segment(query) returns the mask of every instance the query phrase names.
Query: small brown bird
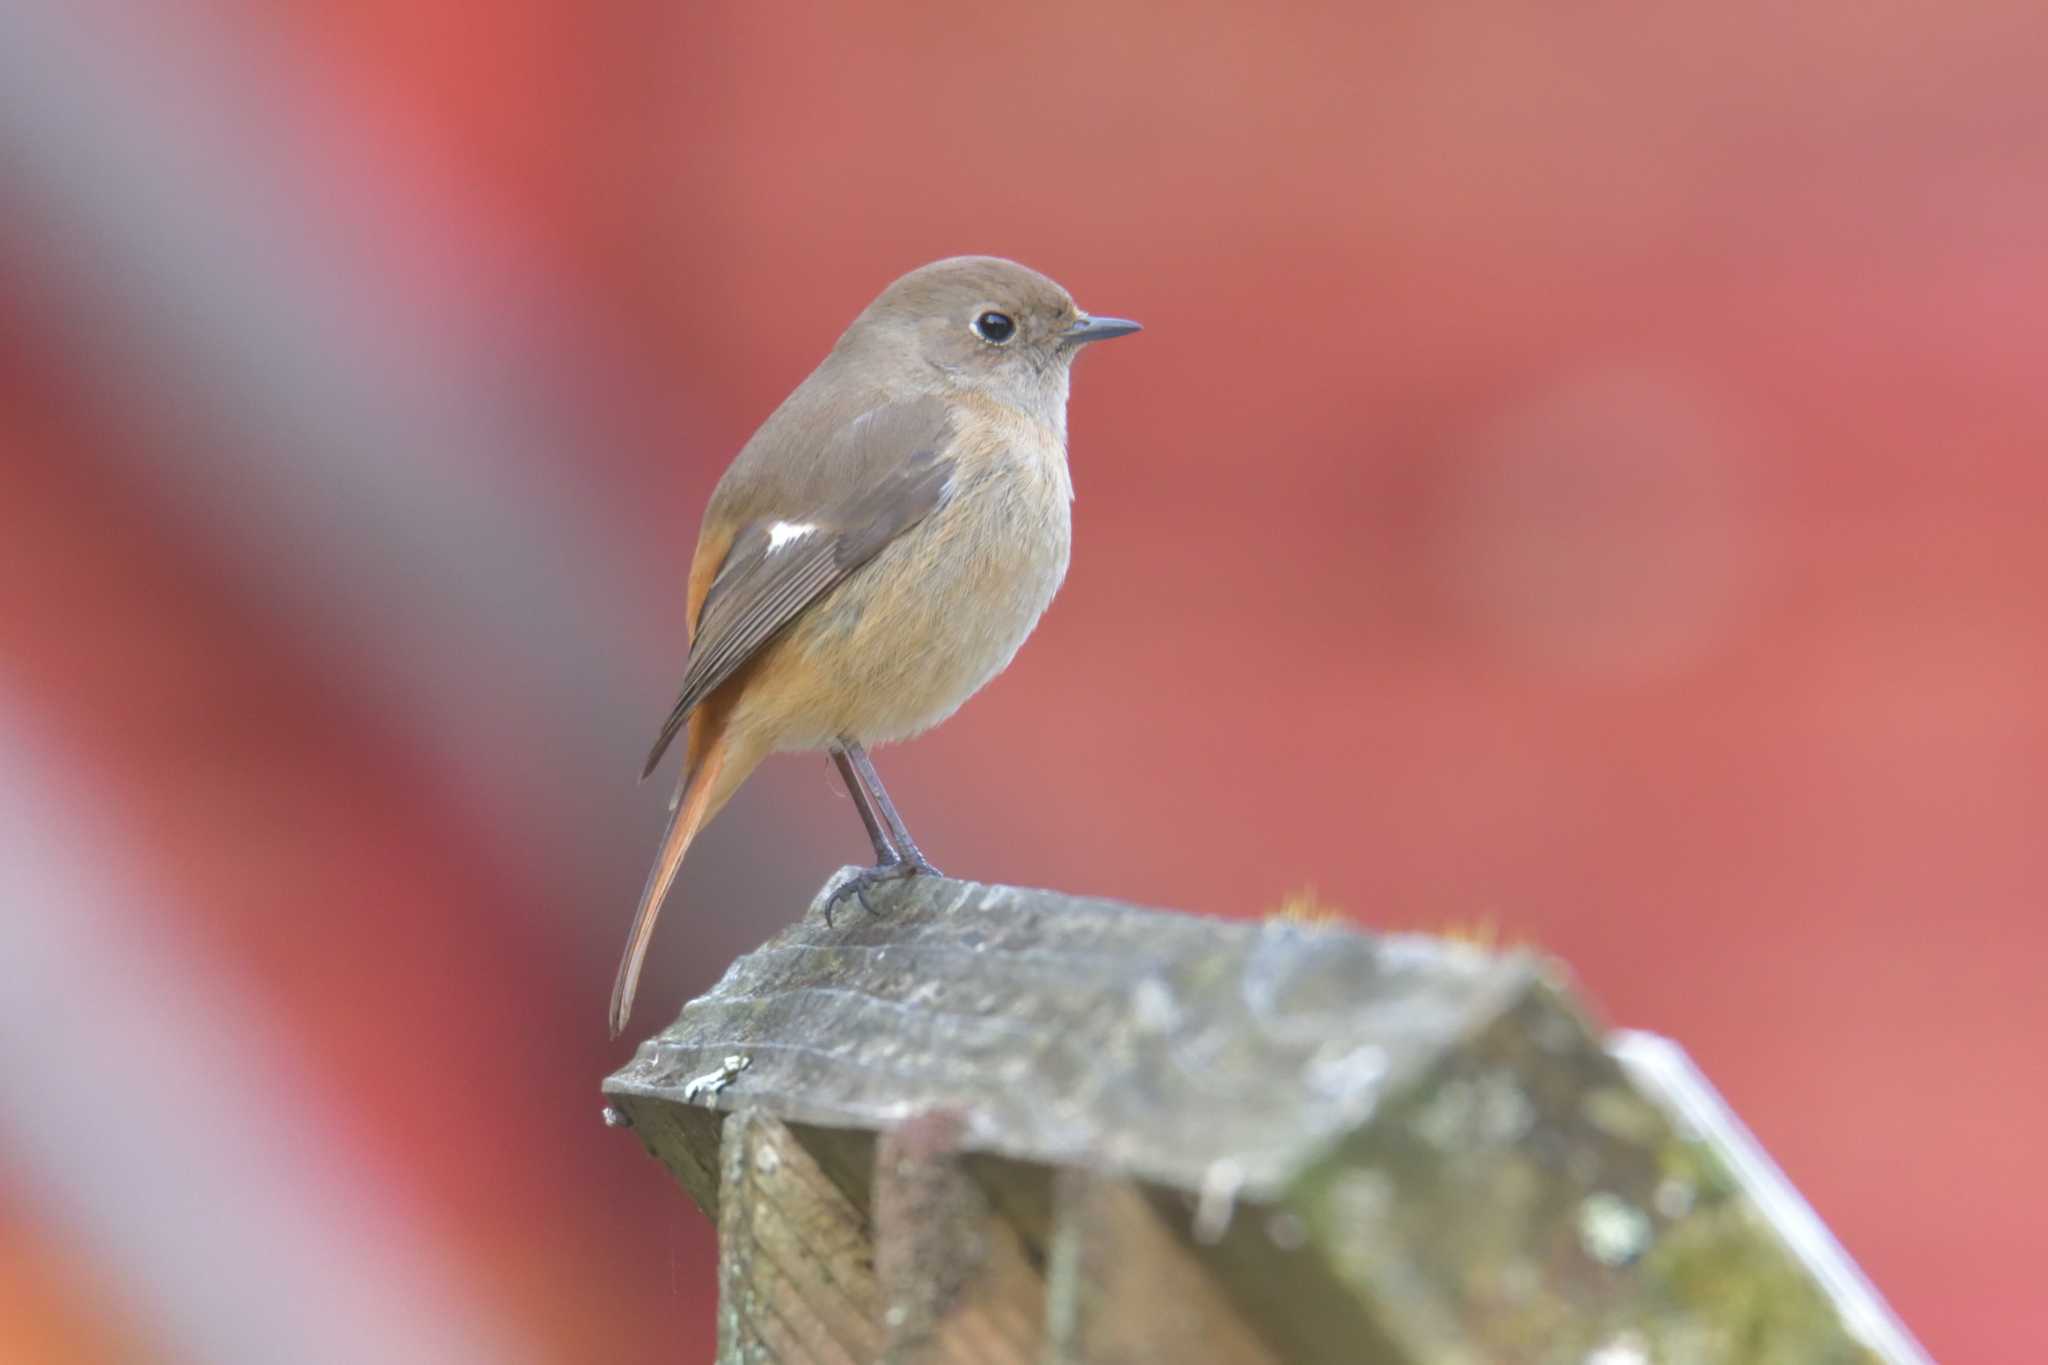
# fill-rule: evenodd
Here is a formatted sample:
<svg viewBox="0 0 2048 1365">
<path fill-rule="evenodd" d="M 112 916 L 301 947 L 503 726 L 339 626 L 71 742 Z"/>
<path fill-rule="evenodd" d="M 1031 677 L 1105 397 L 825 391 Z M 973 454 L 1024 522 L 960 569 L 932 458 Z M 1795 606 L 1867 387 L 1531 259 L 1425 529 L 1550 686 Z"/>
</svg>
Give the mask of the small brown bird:
<svg viewBox="0 0 2048 1365">
<path fill-rule="evenodd" d="M 691 655 L 680 693 L 642 772 L 650 775 L 674 737 L 687 726 L 683 771 L 669 823 L 637 909 L 611 1000 L 611 1034 L 622 1032 L 659 909 L 694 837 L 770 752 L 829 749 L 862 817 L 878 863 L 837 889 L 862 898 L 877 883 L 933 872 L 883 788 L 864 746 L 912 737 L 947 717 L 1008 664 L 1059 588 L 1069 563 L 1071 486 L 1065 447 L 1070 365 L 1084 344 L 1139 331 L 1138 323 L 1081 313 L 1062 286 L 1002 258 L 960 257 L 929 264 L 895 281 L 856 318 L 817 369 L 766 419 L 718 483 L 703 521 L 687 587 Z"/>
</svg>

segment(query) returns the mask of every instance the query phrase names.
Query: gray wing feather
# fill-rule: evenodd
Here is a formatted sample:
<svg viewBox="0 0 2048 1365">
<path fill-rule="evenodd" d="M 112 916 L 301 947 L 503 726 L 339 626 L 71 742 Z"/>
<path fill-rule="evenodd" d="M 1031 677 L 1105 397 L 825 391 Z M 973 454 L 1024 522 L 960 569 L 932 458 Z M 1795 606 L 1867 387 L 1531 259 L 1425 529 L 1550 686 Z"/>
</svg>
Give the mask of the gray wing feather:
<svg viewBox="0 0 2048 1365">
<path fill-rule="evenodd" d="M 883 467 L 889 471 L 856 492 L 814 507 L 794 507 L 750 522 L 740 532 L 707 593 L 681 692 L 647 759 L 642 777 L 651 773 L 691 712 L 812 603 L 871 560 L 891 541 L 923 520 L 942 500 L 955 463 L 939 456 L 949 429 L 943 407 L 932 399 L 880 409 L 859 418 L 837 435 L 826 457 L 852 473 Z M 777 524 L 815 526 L 812 532 L 776 543 Z"/>
</svg>

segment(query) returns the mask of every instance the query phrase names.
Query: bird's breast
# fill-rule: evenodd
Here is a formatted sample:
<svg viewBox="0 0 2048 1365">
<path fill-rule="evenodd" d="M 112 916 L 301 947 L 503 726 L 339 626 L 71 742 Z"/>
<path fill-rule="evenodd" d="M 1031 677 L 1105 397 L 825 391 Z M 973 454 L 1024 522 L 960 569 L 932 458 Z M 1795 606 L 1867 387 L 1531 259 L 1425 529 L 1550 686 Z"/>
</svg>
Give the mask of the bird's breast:
<svg viewBox="0 0 2048 1365">
<path fill-rule="evenodd" d="M 1063 449 L 1048 428 L 1020 419 L 965 424 L 948 452 L 956 467 L 941 505 L 816 605 L 788 642 L 815 682 L 819 734 L 795 738 L 788 747 L 810 747 L 842 735 L 872 743 L 907 737 L 945 718 L 1009 663 L 1056 593 L 1068 568 L 1071 540 L 1071 489 Z"/>
</svg>

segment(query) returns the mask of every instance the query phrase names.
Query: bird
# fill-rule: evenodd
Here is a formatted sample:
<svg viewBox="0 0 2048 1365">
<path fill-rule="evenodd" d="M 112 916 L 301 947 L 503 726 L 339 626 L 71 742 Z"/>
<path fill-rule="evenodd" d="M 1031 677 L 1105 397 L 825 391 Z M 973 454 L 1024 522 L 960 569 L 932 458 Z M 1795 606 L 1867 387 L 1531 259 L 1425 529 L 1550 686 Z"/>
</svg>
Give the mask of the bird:
<svg viewBox="0 0 2048 1365">
<path fill-rule="evenodd" d="M 658 915 L 692 842 L 765 758 L 776 752 L 828 751 L 852 797 L 877 861 L 839 884 L 827 906 L 904 878 L 939 874 L 912 837 L 876 772 L 868 747 L 910 738 L 943 721 L 1008 665 L 1060 587 L 1070 562 L 1072 484 L 1066 453 L 1070 367 L 1084 346 L 1142 330 L 1137 322 L 1083 312 L 1066 289 L 1039 272 L 1001 257 L 960 255 L 916 268 L 885 287 L 739 451 L 715 488 L 703 517 L 685 588 L 689 657 L 679 695 L 652 747 L 641 776 L 650 776 L 680 734 L 684 753 L 668 822 L 633 917 L 611 997 L 610 1035 L 623 1032 Z"/>
</svg>

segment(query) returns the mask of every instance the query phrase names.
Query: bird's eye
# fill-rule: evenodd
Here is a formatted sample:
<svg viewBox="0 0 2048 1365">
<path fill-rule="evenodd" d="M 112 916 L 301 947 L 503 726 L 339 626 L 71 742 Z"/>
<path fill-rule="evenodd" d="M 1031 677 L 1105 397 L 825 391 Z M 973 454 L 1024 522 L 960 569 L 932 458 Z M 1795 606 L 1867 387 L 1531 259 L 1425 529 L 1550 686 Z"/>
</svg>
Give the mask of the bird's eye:
<svg viewBox="0 0 2048 1365">
<path fill-rule="evenodd" d="M 1015 322 L 1008 314 L 991 310 L 984 312 L 975 319 L 973 326 L 978 335 L 990 343 L 1001 344 L 1009 340 L 1015 331 Z"/>
</svg>

